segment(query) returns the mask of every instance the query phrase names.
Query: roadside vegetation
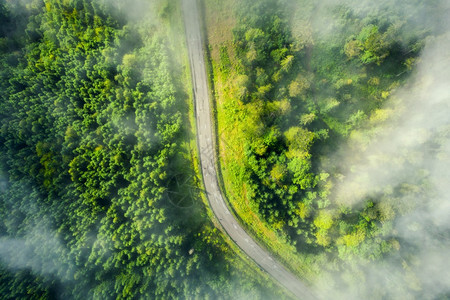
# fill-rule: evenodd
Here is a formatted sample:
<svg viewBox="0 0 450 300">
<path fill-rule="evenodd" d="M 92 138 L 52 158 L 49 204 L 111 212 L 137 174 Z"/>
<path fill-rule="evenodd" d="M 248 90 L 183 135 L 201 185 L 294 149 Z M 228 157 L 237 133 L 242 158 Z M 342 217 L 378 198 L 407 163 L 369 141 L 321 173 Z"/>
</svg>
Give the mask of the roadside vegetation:
<svg viewBox="0 0 450 300">
<path fill-rule="evenodd" d="M 220 172 L 227 197 L 237 216 L 259 241 L 272 251 L 297 274 L 317 285 L 324 284 L 339 289 L 372 278 L 364 277 L 370 261 L 398 263 L 404 267 L 396 276 L 402 278 L 396 289 L 408 297 L 419 297 L 425 293 L 412 266 L 420 263 L 420 253 L 396 233 L 395 226 L 404 215 L 419 208 L 432 193 L 429 187 L 429 178 L 416 151 L 405 148 L 401 157 L 394 158 L 381 150 L 370 155 L 371 142 L 384 134 L 384 130 L 400 119 L 404 101 L 394 93 L 402 89 L 416 69 L 426 42 L 444 33 L 446 29 L 439 26 L 446 21 L 439 2 L 415 1 L 414 12 L 396 2 L 357 6 L 346 0 L 338 5 L 321 5 L 312 1 L 287 1 L 265 0 L 259 1 L 205 0 L 205 17 L 214 86 Z M 366 191 L 367 186 L 355 184 L 345 190 L 341 189 L 342 184 L 368 158 L 382 166 L 392 159 L 400 173 L 396 182 L 374 190 Z M 437 133 L 430 130 L 427 145 L 442 149 L 446 142 L 438 141 Z M 385 297 L 380 281 L 370 287 L 374 297 Z M 423 11 L 434 17 L 433 23 L 422 17 Z M 353 165 L 347 164 L 349 152 L 352 156 Z"/>
</svg>

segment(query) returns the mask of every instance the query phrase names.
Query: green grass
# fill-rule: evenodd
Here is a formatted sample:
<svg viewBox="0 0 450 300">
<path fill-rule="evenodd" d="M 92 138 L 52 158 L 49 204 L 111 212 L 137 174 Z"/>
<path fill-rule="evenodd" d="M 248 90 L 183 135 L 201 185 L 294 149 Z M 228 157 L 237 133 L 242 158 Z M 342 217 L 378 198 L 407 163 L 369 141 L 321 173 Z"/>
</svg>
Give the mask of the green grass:
<svg viewBox="0 0 450 300">
<path fill-rule="evenodd" d="M 216 228 L 220 228 L 222 233 L 220 236 L 223 240 L 223 244 L 221 248 L 225 254 L 227 260 L 231 261 L 238 271 L 262 285 L 270 288 L 279 296 L 283 299 L 287 297 L 283 289 L 276 289 L 271 277 L 260 269 L 230 238 L 223 229 L 210 207 L 205 192 L 199 192 L 196 199 L 201 199 L 206 209 L 207 215 Z M 194 176 L 196 185 L 200 191 L 204 190 L 202 172 L 201 172 L 197 140 L 197 133 L 194 102 L 193 95 L 192 79 L 189 64 L 189 60 L 186 42 L 183 36 L 182 49 L 178 49 L 179 56 L 178 58 L 183 66 L 184 74 L 182 78 L 187 98 L 187 104 L 189 111 L 188 116 L 190 120 L 185 120 L 185 124 L 189 124 L 189 128 L 186 131 L 186 140 L 188 141 L 185 145 L 185 150 L 189 157 L 192 164 L 192 168 L 195 172 Z M 182 13 L 177 5 L 178 10 L 172 21 L 174 25 L 177 29 L 174 33 L 173 38 L 180 38 L 177 32 L 184 32 L 184 25 L 182 22 Z M 211 71 L 211 64 L 207 64 L 207 71 Z M 208 50 L 205 59 L 207 61 L 210 56 Z M 211 88 L 212 81 L 212 76 L 209 83 Z M 213 99 L 213 95 L 211 95 L 210 99 Z"/>
<path fill-rule="evenodd" d="M 311 279 L 315 272 L 307 263 L 308 257 L 298 253 L 295 247 L 288 241 L 288 237 L 282 232 L 275 226 L 270 226 L 261 219 L 255 211 L 248 199 L 247 195 L 249 188 L 247 184 L 248 180 L 245 173 L 244 146 L 247 138 L 245 133 L 257 126 L 255 121 L 260 109 L 256 106 L 244 106 L 241 102 L 236 100 L 239 93 L 239 82 L 240 78 L 237 71 L 240 67 L 236 61 L 232 43 L 232 29 L 234 25 L 233 14 L 236 1 L 226 1 L 206 0 L 205 5 L 205 16 L 210 57 L 210 69 L 212 73 L 216 110 L 215 119 L 217 140 L 219 172 L 221 187 L 228 200 L 234 214 L 251 235 L 261 244 L 279 258 L 284 265 L 303 278 Z"/>
</svg>

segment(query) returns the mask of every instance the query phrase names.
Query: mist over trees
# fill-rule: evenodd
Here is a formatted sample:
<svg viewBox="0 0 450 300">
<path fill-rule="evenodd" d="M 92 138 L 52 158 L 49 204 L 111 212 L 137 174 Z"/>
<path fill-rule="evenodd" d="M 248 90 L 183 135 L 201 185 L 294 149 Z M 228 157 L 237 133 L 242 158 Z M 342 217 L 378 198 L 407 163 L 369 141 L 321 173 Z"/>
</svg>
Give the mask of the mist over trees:
<svg viewBox="0 0 450 300">
<path fill-rule="evenodd" d="M 449 1 L 319 1 L 243 1 L 220 5 L 215 0 L 209 0 L 206 5 L 212 19 L 232 29 L 232 39 L 225 40 L 215 35 L 214 21 L 210 21 L 211 58 L 216 88 L 218 127 L 223 178 L 231 203 L 250 229 L 295 271 L 312 281 L 325 298 L 359 299 L 406 298 L 432 299 L 449 296 L 445 256 L 449 244 L 448 223 L 437 211 L 448 212 L 448 198 L 441 186 L 448 176 L 438 165 L 448 166 L 448 128 L 449 82 L 447 49 L 450 29 L 446 15 L 450 6 Z M 231 5 L 234 11 L 221 19 L 214 14 Z"/>
<path fill-rule="evenodd" d="M 448 253 L 450 238 L 448 183 L 450 176 L 449 92 L 450 2 L 445 0 L 354 1 L 264 0 L 203 0 L 202 4 L 214 97 L 221 179 L 231 206 L 249 231 L 323 298 L 348 299 L 443 299 L 450 298 Z M 221 231 L 216 229 L 202 197 L 195 146 L 187 60 L 179 2 L 167 0 L 0 0 L 0 298 L 5 299 L 179 299 L 277 299 L 287 295 L 232 249 Z"/>
</svg>

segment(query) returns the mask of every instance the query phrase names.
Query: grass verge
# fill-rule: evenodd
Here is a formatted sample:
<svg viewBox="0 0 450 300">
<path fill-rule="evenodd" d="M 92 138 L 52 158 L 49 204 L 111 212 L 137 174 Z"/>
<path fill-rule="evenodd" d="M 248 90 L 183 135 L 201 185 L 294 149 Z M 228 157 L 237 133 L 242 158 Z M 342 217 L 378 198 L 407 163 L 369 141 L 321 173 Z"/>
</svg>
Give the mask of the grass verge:
<svg viewBox="0 0 450 300">
<path fill-rule="evenodd" d="M 245 106 L 237 100 L 239 82 L 240 78 L 238 71 L 240 67 L 235 57 L 232 30 L 235 24 L 234 15 L 236 0 L 204 0 L 204 7 L 206 35 L 208 43 L 209 55 L 208 59 L 210 76 L 211 80 L 210 85 L 214 92 L 214 118 L 216 129 L 216 133 L 219 181 L 222 191 L 228 200 L 233 212 L 246 230 L 261 244 L 276 256 L 281 262 L 295 273 L 305 279 L 312 279 L 315 272 L 307 261 L 312 258 L 298 253 L 295 247 L 290 242 L 286 235 L 276 228 L 271 227 L 258 216 L 247 197 L 246 178 L 243 170 L 245 166 L 244 153 L 244 145 L 246 141 L 245 132 L 247 127 L 252 125 L 253 116 L 257 113 L 258 107 Z"/>
<path fill-rule="evenodd" d="M 188 141 L 183 145 L 183 149 L 188 156 L 191 163 L 191 168 L 194 172 L 195 183 L 200 191 L 204 191 L 197 141 L 197 132 L 195 114 L 195 110 L 193 94 L 192 79 L 189 64 L 189 60 L 185 36 L 180 36 L 180 32 L 185 33 L 182 13 L 180 4 L 177 4 L 171 19 L 172 29 L 172 40 L 183 41 L 176 43 L 182 48 L 177 50 L 178 55 L 177 59 L 183 70 L 182 83 L 188 111 L 187 119 L 184 120 L 184 124 L 189 124 L 185 132 L 186 136 L 184 140 Z M 261 270 L 230 238 L 223 229 L 210 207 L 205 193 L 199 191 L 197 199 L 201 199 L 206 209 L 207 217 L 216 228 L 220 228 L 222 233 L 220 236 L 228 247 L 222 248 L 224 250 L 227 260 L 231 261 L 239 273 L 245 274 L 263 286 L 269 287 L 275 291 L 273 282 L 269 275 Z M 282 289 L 275 292 L 282 298 L 288 298 Z M 206 74 L 212 74 L 210 68 Z M 210 56 L 206 50 L 207 56 L 205 60 Z"/>
</svg>

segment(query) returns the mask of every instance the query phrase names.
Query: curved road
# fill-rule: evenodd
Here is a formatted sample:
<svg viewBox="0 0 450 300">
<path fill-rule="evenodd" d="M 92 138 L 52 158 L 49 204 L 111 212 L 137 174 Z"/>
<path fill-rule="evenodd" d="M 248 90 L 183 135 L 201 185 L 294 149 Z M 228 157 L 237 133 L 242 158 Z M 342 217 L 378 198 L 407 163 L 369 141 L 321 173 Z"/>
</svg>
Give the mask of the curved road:
<svg viewBox="0 0 450 300">
<path fill-rule="evenodd" d="M 263 269 L 294 295 L 300 299 L 315 299 L 307 286 L 272 257 L 268 251 L 260 247 L 245 231 L 230 212 L 221 193 L 219 188 L 215 166 L 213 139 L 214 138 L 205 64 L 199 14 L 196 0 L 182 0 L 187 43 L 192 76 L 195 108 L 198 139 L 197 143 L 200 151 L 200 160 L 204 183 L 208 199 L 211 207 L 220 224 L 235 243 L 251 258 Z"/>
</svg>

